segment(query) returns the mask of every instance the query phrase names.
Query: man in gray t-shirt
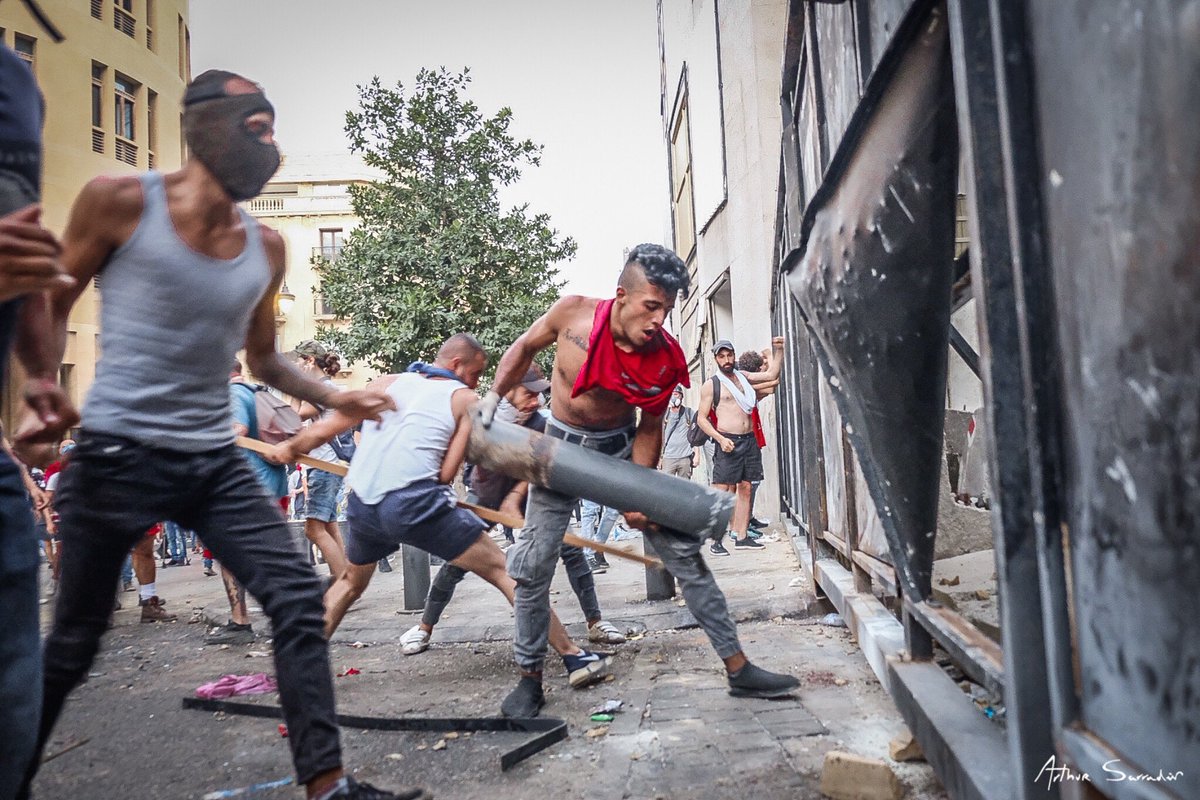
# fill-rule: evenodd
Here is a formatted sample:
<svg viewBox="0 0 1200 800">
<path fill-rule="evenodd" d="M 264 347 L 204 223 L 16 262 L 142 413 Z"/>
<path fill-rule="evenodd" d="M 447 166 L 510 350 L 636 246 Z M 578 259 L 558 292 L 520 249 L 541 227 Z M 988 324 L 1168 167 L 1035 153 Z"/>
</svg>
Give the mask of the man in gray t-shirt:
<svg viewBox="0 0 1200 800">
<path fill-rule="evenodd" d="M 687 435 L 688 429 L 695 417 L 695 411 L 683 405 L 683 388 L 677 385 L 673 392 L 669 408 L 663 419 L 663 449 L 660 460 L 660 469 L 668 474 L 690 479 L 694 468 L 699 464 L 699 448 L 694 447 L 688 442 Z"/>
</svg>

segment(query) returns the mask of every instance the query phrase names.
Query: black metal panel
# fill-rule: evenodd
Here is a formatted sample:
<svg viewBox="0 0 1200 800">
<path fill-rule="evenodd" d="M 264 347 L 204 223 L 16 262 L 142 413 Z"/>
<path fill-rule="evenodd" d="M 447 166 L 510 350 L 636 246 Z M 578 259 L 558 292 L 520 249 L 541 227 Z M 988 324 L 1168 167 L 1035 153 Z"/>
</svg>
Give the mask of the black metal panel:
<svg viewBox="0 0 1200 800">
<path fill-rule="evenodd" d="M 1100 3 L 1087 0 L 1029 3 L 1042 143 L 1043 190 L 1062 356 L 1066 515 L 1069 527 L 1077 656 L 1081 675 L 1082 725 L 1143 772 L 1183 770 L 1185 775 L 1170 787 L 1181 797 L 1200 797 L 1200 461 L 1200 124 L 1200 3 L 1179 1 Z"/>
<path fill-rule="evenodd" d="M 1054 379 L 1050 365 L 1057 353 L 1050 331 L 1052 315 L 1044 290 L 1045 274 L 1037 183 L 1035 119 L 1019 4 L 1011 4 L 1001 19 L 991 0 L 952 0 L 950 6 L 958 104 L 967 176 L 965 182 L 971 227 L 971 287 L 977 298 L 986 411 L 994 445 L 990 467 L 995 494 L 993 524 L 1006 678 L 1005 697 L 1016 797 L 1058 797 L 1059 785 L 1036 781 L 1042 765 L 1053 755 L 1054 710 L 1067 708 L 1072 690 L 1060 544 L 1057 568 L 1052 557 L 1058 532 L 1053 490 L 1042 485 L 1054 479 L 1052 437 L 1042 434 L 1052 429 Z"/>
<path fill-rule="evenodd" d="M 790 286 L 819 347 L 888 539 L 901 590 L 915 601 L 929 597 L 940 468 L 953 260 L 953 226 L 957 146 L 946 16 L 942 6 L 923 2 L 910 13 L 867 89 L 819 191 L 805 213 L 804 246 L 785 261 Z"/>
<path fill-rule="evenodd" d="M 866 82 L 875 66 L 880 61 L 887 46 L 895 34 L 911 3 L 907 0 L 858 0 L 856 10 L 861 20 L 859 26 L 860 31 L 866 30 L 865 35 L 860 34 L 860 46 L 869 46 L 864 56 L 869 56 L 871 69 L 863 71 L 863 81 Z"/>
<path fill-rule="evenodd" d="M 852 5 L 845 3 L 836 5 L 822 4 L 809 6 L 815 20 L 814 25 L 820 61 L 821 81 L 828 142 L 838 142 L 842 137 L 858 104 L 861 93 L 856 38 Z"/>
</svg>

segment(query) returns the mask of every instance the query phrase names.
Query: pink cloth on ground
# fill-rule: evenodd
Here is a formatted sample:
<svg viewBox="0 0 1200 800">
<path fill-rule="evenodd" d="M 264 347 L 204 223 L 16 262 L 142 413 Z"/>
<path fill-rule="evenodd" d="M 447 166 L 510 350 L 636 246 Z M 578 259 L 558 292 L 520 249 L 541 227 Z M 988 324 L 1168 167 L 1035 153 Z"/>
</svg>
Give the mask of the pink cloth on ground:
<svg viewBox="0 0 1200 800">
<path fill-rule="evenodd" d="M 197 696 L 204 699 L 221 699 L 239 695 L 246 695 L 267 693 L 277 691 L 276 679 L 262 672 L 246 675 L 237 675 L 229 674 L 222 676 L 219 680 L 202 685 L 194 691 Z"/>
</svg>

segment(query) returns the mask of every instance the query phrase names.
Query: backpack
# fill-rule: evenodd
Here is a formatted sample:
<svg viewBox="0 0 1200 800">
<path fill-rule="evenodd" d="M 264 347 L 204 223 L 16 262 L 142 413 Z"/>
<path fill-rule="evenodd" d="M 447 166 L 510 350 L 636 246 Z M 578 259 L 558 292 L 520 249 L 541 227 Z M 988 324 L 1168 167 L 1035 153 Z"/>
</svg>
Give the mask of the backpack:
<svg viewBox="0 0 1200 800">
<path fill-rule="evenodd" d="M 354 434 L 359 426 L 338 434 L 328 442 L 339 459 L 349 463 L 353 457 L 357 446 L 354 439 Z"/>
<path fill-rule="evenodd" d="M 242 384 L 253 393 L 255 416 L 255 430 L 251 431 L 251 437 L 269 444 L 278 444 L 296 435 L 301 430 L 302 422 L 298 412 L 287 402 L 267 391 L 266 386 Z"/>
<path fill-rule="evenodd" d="M 698 412 L 689 424 L 686 435 L 688 442 L 694 447 L 701 447 L 708 443 L 711 437 L 699 426 L 699 417 Z M 712 377 L 713 391 L 712 409 L 710 413 L 710 421 L 715 428 L 715 408 L 720 401 L 721 391 L 720 381 L 716 377 Z"/>
</svg>

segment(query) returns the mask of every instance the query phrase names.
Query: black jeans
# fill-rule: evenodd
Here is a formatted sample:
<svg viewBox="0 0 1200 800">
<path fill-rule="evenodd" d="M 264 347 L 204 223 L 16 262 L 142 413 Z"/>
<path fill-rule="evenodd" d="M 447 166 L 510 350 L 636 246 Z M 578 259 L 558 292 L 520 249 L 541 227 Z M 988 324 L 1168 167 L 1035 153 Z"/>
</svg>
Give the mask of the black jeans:
<svg viewBox="0 0 1200 800">
<path fill-rule="evenodd" d="M 44 650 L 44 703 L 38 742 L 39 757 L 68 695 L 89 669 L 110 616 L 121 565 L 130 548 L 158 521 L 170 519 L 196 532 L 215 556 L 259 602 L 271 621 L 278 686 L 299 783 L 342 765 L 327 642 L 323 634 L 323 604 L 319 580 L 289 532 L 277 503 L 269 498 L 238 449 L 232 445 L 214 451 L 189 453 L 154 448 L 125 438 L 83 432 L 62 476 L 56 499 L 63 542 L 60 587 L 54 624 Z M 31 780 L 39 759 L 35 758 L 27 780 Z"/>
</svg>

